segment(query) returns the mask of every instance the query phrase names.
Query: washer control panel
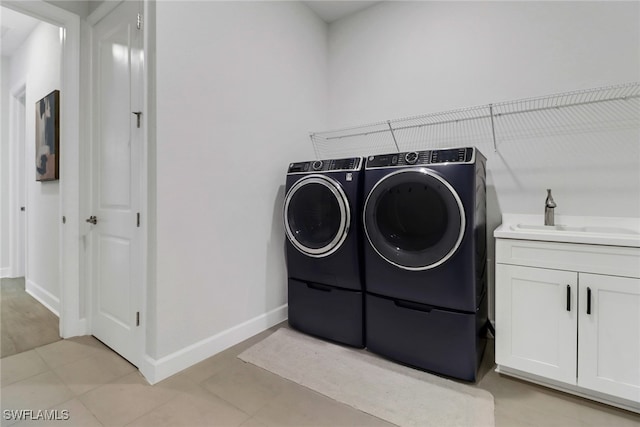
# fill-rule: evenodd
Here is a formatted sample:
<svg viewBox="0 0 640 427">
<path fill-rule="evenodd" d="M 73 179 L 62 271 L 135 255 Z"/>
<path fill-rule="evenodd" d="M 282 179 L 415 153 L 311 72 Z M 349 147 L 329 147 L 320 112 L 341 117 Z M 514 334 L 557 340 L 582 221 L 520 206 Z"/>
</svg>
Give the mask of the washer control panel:
<svg viewBox="0 0 640 427">
<path fill-rule="evenodd" d="M 356 171 L 360 170 L 362 163 L 362 157 L 354 157 L 352 158 L 321 160 L 293 163 L 289 164 L 288 173 L 305 173 L 343 171 Z"/>
<path fill-rule="evenodd" d="M 370 169 L 388 167 L 404 167 L 414 165 L 441 164 L 442 163 L 472 163 L 474 159 L 474 148 L 470 147 L 460 148 L 440 150 L 432 150 L 397 153 L 369 156 L 366 160 L 366 169 Z"/>
</svg>

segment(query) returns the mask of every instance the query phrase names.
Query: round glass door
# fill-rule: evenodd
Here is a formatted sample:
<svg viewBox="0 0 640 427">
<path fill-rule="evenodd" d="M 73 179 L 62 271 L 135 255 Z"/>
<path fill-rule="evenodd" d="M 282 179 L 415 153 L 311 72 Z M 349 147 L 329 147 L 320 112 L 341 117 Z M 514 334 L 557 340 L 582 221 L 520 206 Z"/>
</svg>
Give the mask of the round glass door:
<svg viewBox="0 0 640 427">
<path fill-rule="evenodd" d="M 407 270 L 424 270 L 436 267 L 451 257 L 459 247 L 465 231 L 465 218 L 461 200 L 451 185 L 435 173 L 423 168 L 401 170 L 386 176 L 377 183 L 368 195 L 364 208 L 364 224 L 366 236 L 374 249 L 382 258 L 394 265 Z"/>
<path fill-rule="evenodd" d="M 337 250 L 347 237 L 350 221 L 350 211 L 346 196 L 339 183 L 328 177 L 321 175 L 310 175 L 295 183 L 288 192 L 285 198 L 284 215 L 285 229 L 287 237 L 290 241 L 300 252 L 313 257 L 322 257 L 330 255 Z"/>
</svg>

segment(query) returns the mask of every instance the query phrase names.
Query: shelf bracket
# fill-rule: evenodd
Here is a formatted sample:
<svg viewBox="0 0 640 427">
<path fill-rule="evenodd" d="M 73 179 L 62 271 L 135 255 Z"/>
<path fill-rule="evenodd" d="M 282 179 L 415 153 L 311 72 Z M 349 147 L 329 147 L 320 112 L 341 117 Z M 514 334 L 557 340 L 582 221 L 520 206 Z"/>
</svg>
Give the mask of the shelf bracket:
<svg viewBox="0 0 640 427">
<path fill-rule="evenodd" d="M 310 133 L 309 135 L 314 151 L 315 156 L 317 160 L 321 160 L 319 157 L 318 148 L 314 138 L 315 133 Z"/>
<path fill-rule="evenodd" d="M 387 123 L 389 127 L 391 134 L 393 140 L 396 148 L 396 150 L 398 153 L 400 152 L 398 144 L 394 133 L 392 125 L 390 120 L 388 120 Z"/>
<path fill-rule="evenodd" d="M 494 149 L 494 152 L 497 152 L 496 136 L 495 131 L 494 115 L 493 108 L 493 104 L 489 104 L 490 115 L 491 121 L 492 137 Z"/>
</svg>

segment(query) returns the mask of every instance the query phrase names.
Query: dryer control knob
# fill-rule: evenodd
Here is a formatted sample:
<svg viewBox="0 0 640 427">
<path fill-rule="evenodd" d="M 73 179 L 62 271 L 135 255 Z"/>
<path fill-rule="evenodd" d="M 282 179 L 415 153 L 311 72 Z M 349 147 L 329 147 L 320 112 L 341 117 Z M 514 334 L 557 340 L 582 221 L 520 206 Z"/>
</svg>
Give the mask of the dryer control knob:
<svg viewBox="0 0 640 427">
<path fill-rule="evenodd" d="M 416 152 L 410 152 L 405 154 L 405 161 L 409 164 L 415 164 L 417 161 L 419 157 L 418 153 Z"/>
<path fill-rule="evenodd" d="M 317 171 L 322 169 L 323 165 L 323 161 L 314 161 L 312 165 L 313 170 Z"/>
</svg>

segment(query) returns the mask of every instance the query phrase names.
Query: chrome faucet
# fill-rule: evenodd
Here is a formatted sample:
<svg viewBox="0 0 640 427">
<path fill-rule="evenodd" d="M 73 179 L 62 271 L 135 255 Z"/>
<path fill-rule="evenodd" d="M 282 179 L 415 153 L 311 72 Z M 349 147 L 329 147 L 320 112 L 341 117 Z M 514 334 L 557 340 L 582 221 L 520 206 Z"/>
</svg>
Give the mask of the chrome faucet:
<svg viewBox="0 0 640 427">
<path fill-rule="evenodd" d="M 555 226 L 554 219 L 554 209 L 557 206 L 553 199 L 551 193 L 551 189 L 547 189 L 547 197 L 545 201 L 545 205 L 544 226 Z"/>
</svg>

